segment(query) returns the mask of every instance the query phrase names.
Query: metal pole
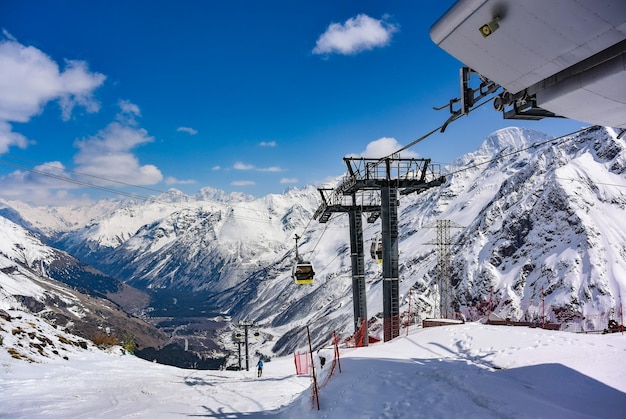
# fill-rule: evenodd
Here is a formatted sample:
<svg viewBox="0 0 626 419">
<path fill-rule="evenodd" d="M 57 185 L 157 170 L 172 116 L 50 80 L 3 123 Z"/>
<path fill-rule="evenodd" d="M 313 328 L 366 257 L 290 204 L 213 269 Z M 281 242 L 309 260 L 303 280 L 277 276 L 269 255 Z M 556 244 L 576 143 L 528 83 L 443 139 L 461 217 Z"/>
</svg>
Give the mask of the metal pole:
<svg viewBox="0 0 626 419">
<path fill-rule="evenodd" d="M 490 293 L 488 309 L 488 315 L 487 324 L 490 324 L 490 317 L 492 302 L 492 300 L 493 286 L 490 286 Z"/>
<path fill-rule="evenodd" d="M 248 341 L 248 324 L 246 323 L 244 324 L 245 336 L 245 355 L 246 371 L 249 371 L 249 360 Z"/>
<path fill-rule="evenodd" d="M 307 332 L 311 362 L 312 369 L 312 373 L 314 384 L 314 390 L 313 388 L 315 398 L 317 403 L 317 409 L 320 410 L 319 396 L 315 371 L 313 355 L 311 341 L 309 326 L 307 324 Z"/>
<path fill-rule="evenodd" d="M 542 329 L 546 328 L 545 327 L 545 299 L 544 290 L 543 286 L 541 290 L 542 308 Z"/>
<path fill-rule="evenodd" d="M 381 188 L 381 231 L 383 246 L 383 336 L 385 342 L 399 336 L 399 281 L 398 274 L 399 270 L 398 255 L 398 231 L 397 208 L 398 204 L 397 189 L 389 183 Z M 386 170 L 390 170 L 388 165 Z"/>
<path fill-rule="evenodd" d="M 241 348 L 242 343 L 241 341 L 237 341 L 238 347 L 238 369 L 239 371 L 242 369 L 242 365 Z"/>
<path fill-rule="evenodd" d="M 364 269 L 364 261 L 363 240 L 362 217 L 361 211 L 356 206 L 356 199 L 353 193 L 352 198 L 353 207 L 349 212 L 350 240 L 350 244 L 352 275 L 353 307 L 355 334 L 361 325 L 362 320 L 368 321 L 367 308 L 366 287 Z M 367 346 L 369 334 L 367 328 L 367 322 L 365 325 L 363 346 Z"/>
</svg>

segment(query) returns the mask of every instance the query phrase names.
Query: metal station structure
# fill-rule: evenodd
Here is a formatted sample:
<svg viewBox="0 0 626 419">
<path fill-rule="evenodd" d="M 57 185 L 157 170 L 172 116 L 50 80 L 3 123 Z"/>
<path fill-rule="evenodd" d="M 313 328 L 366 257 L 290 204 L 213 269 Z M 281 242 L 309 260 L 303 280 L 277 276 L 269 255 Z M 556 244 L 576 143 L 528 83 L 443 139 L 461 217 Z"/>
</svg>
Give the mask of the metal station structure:
<svg viewBox="0 0 626 419">
<path fill-rule="evenodd" d="M 440 166 L 431 164 L 431 159 L 404 158 L 389 156 L 377 159 L 344 157 L 347 168 L 347 174 L 341 183 L 334 189 L 319 188 L 322 202 L 312 217 L 322 223 L 328 222 L 333 213 L 348 213 L 349 217 L 354 317 L 355 332 L 364 324 L 364 345 L 368 344 L 368 324 L 362 220 L 362 215 L 367 214 L 367 223 L 372 223 L 381 217 L 383 295 L 384 342 L 399 336 L 400 325 L 399 318 L 399 264 L 398 241 L 398 214 L 399 196 L 422 192 L 445 183 L 445 177 L 441 176 Z"/>
<path fill-rule="evenodd" d="M 537 120 L 546 117 L 560 116 L 598 125 L 613 127 L 626 132 L 626 2 L 619 0 L 459 0 L 431 27 L 430 36 L 433 42 L 465 65 L 460 71 L 461 95 L 448 103 L 451 114 L 449 122 L 469 113 L 481 99 L 492 95 L 494 109 L 502 112 L 505 119 L 520 119 Z"/>
</svg>

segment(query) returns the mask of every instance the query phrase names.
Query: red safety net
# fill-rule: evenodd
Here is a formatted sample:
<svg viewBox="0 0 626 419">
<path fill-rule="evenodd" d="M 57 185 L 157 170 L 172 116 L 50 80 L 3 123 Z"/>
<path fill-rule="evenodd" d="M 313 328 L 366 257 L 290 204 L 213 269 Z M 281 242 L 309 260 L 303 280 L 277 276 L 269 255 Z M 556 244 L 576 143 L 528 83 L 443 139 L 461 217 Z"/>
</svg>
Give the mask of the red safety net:
<svg viewBox="0 0 626 419">
<path fill-rule="evenodd" d="M 364 345 L 365 333 L 365 321 L 362 321 L 360 328 L 355 332 L 355 334 L 346 339 L 345 342 L 347 347 L 363 347 Z"/>
<path fill-rule="evenodd" d="M 294 353 L 294 359 L 296 370 L 296 375 L 309 375 L 311 370 L 311 358 L 309 352 L 301 353 Z"/>
</svg>

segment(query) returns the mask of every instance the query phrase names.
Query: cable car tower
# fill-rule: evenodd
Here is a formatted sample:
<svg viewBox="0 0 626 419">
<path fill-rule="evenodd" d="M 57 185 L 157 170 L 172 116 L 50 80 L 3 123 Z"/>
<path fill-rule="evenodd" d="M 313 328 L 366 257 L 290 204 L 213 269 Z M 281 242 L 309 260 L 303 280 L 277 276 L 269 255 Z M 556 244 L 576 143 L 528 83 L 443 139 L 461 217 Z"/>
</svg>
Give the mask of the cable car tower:
<svg viewBox="0 0 626 419">
<path fill-rule="evenodd" d="M 445 182 L 438 165 L 432 165 L 430 159 L 406 159 L 389 156 L 381 159 L 353 158 L 343 157 L 349 171 L 341 184 L 333 190 L 321 189 L 322 202 L 313 217 L 321 223 L 327 222 L 333 212 L 348 212 L 350 216 L 350 228 L 355 324 L 356 330 L 365 319 L 365 336 L 367 336 L 367 321 L 364 270 L 364 259 L 361 212 L 369 213 L 367 221 L 372 222 L 381 216 L 383 296 L 384 342 L 399 336 L 400 325 L 399 317 L 398 232 L 398 219 L 397 210 L 399 201 L 398 194 L 420 193 L 432 187 L 439 186 Z M 370 202 L 362 201 L 369 194 Z M 379 201 L 370 198 L 373 196 L 379 197 Z M 347 196 L 351 201 L 345 202 Z"/>
<path fill-rule="evenodd" d="M 319 223 L 325 223 L 329 220 L 332 213 L 348 213 L 350 230 L 350 244 L 352 275 L 354 329 L 356 333 L 362 325 L 365 325 L 363 345 L 367 346 L 369 342 L 367 330 L 367 303 L 366 298 L 363 241 L 362 213 L 369 213 L 368 222 L 372 223 L 380 216 L 381 208 L 379 199 L 371 193 L 352 193 L 345 196 L 340 189 L 330 189 L 320 188 L 322 203 L 315 213 L 313 219 L 319 219 Z"/>
</svg>

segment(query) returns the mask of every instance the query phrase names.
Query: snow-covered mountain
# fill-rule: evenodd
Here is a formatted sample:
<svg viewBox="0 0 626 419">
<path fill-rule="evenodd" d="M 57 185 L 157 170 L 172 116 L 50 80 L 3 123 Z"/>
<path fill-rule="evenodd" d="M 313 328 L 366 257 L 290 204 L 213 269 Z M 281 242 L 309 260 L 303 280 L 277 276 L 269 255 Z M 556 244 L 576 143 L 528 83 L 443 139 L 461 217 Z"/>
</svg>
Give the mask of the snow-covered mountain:
<svg viewBox="0 0 626 419">
<path fill-rule="evenodd" d="M 492 134 L 477 151 L 461 157 L 445 169 L 448 179 L 444 186 L 401 198 L 399 211 L 400 227 L 400 292 L 403 297 L 402 311 L 408 309 L 410 289 L 413 303 L 425 315 L 432 315 L 438 298 L 434 284 L 436 260 L 435 247 L 428 244 L 436 238 L 435 221 L 450 220 L 461 228 L 452 229 L 452 276 L 459 310 L 474 308 L 492 298 L 495 314 L 516 319 L 530 319 L 538 315 L 543 291 L 546 306 L 555 309 L 549 315 L 564 313 L 585 315 L 605 312 L 620 307 L 626 267 L 626 193 L 626 145 L 612 129 L 594 127 L 571 137 L 554 139 L 535 131 L 511 127 Z M 72 209 L 57 208 L 53 211 L 5 202 L 6 211 L 26 227 L 45 233 L 59 247 L 117 279 L 140 288 L 169 288 L 203 292 L 235 320 L 254 319 L 267 340 L 267 349 L 284 354 L 302 345 L 305 324 L 312 325 L 312 338 L 318 342 L 325 341 L 334 329 L 349 335 L 352 331 L 352 310 L 348 218 L 339 214 L 324 225 L 311 219 L 319 203 L 319 193 L 312 187 L 258 198 L 206 189 L 192 197 L 173 190 L 148 202 L 109 203 L 109 212 L 101 202 L 94 211 L 83 209 L 81 214 L 94 214 L 93 218 L 71 217 Z M 300 252 L 316 266 L 317 277 L 314 286 L 296 286 L 289 277 L 293 260 L 294 234 L 301 235 Z M 371 318 L 382 312 L 382 290 L 380 266 L 374 261 L 367 260 L 368 312 Z M 367 245 L 380 230 L 380 222 L 365 225 L 364 235 Z"/>
<path fill-rule="evenodd" d="M 147 295 L 113 279 L 79 262 L 66 253 L 43 244 L 31 233 L 7 219 L 0 217 L 0 233 L 2 237 L 0 244 L 0 309 L 10 322 L 14 316 L 22 324 L 12 330 L 18 342 L 23 337 L 28 343 L 14 345 L 15 357 L 30 359 L 33 348 L 42 356 L 61 356 L 57 349 L 66 345 L 79 345 L 85 349 L 98 334 L 113 333 L 119 337 L 126 335 L 133 336 L 138 347 L 155 347 L 167 342 L 167 337 L 156 328 L 122 310 L 122 304 L 128 311 L 145 306 L 148 301 Z M 53 343 L 49 338 L 32 337 L 36 335 L 46 336 L 41 330 L 50 327 L 59 328 L 55 334 L 60 342 Z M 22 313 L 19 316 L 6 314 L 10 311 Z M 22 321 L 22 316 L 31 319 Z"/>
<path fill-rule="evenodd" d="M 610 130 L 598 128 L 560 141 L 551 142 L 516 155 L 506 156 L 507 150 L 502 150 L 503 158 L 481 168 L 483 175 L 495 181 L 493 198 L 473 218 L 463 221 L 467 227 L 456 239 L 459 244 L 454 260 L 455 272 L 459 281 L 458 293 L 462 304 L 471 305 L 484 297 L 493 285 L 495 300 L 506 316 L 520 318 L 539 310 L 542 288 L 552 311 L 586 315 L 620 307 L 626 269 L 626 153 L 624 140 L 618 140 Z M 464 191 L 467 202 L 477 198 L 481 188 L 493 186 L 475 177 Z M 531 137 L 527 144 L 520 144 L 516 149 L 530 146 L 536 140 Z M 499 138 L 511 136 L 513 131 L 496 133 Z M 457 175 L 469 181 L 472 174 L 464 172 Z M 504 174 L 505 178 L 497 184 L 498 173 Z M 520 137 L 529 135 L 520 131 Z"/>
</svg>

